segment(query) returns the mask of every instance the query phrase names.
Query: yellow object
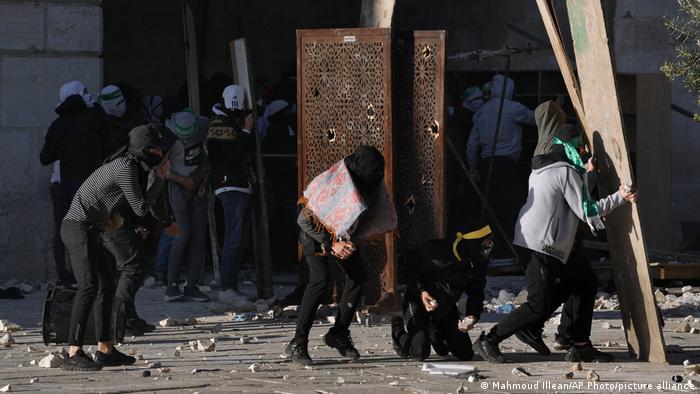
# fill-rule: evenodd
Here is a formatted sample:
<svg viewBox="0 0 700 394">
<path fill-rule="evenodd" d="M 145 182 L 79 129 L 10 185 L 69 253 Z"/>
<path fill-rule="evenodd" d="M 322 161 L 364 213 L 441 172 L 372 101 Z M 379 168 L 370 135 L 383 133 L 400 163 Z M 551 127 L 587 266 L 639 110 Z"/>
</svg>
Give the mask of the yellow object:
<svg viewBox="0 0 700 394">
<path fill-rule="evenodd" d="M 472 239 L 479 239 L 484 237 L 492 233 L 490 226 L 487 225 L 482 228 L 465 234 L 460 233 L 462 232 L 457 232 L 455 240 L 453 244 L 453 253 L 457 260 L 461 262 L 462 260 L 458 253 L 457 248 L 460 242 L 465 239 L 469 240 Z"/>
</svg>

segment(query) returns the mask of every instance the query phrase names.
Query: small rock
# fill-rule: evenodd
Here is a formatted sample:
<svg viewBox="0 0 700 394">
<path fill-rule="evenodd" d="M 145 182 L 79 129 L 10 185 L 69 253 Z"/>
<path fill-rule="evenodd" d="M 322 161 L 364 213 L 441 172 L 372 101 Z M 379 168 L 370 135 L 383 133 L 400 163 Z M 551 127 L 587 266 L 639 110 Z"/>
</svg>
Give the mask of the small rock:
<svg viewBox="0 0 700 394">
<path fill-rule="evenodd" d="M 457 388 L 456 393 L 459 394 L 464 394 L 468 392 L 466 388 L 460 382 L 460 386 Z"/>
<path fill-rule="evenodd" d="M 700 332 L 700 328 L 692 327 L 689 332 L 691 334 L 699 334 Z"/>
<path fill-rule="evenodd" d="M 687 359 L 683 361 L 683 365 L 686 366 L 692 365 L 691 364 L 690 360 L 687 360 Z"/>
<path fill-rule="evenodd" d="M 195 368 L 189 373 L 194 374 L 195 374 L 199 372 L 199 369 Z"/>
<path fill-rule="evenodd" d="M 690 315 L 686 316 L 683 320 L 683 322 L 693 323 L 694 322 L 694 318 L 693 315 Z"/>
<path fill-rule="evenodd" d="M 578 362 L 570 368 L 570 371 L 574 371 L 575 372 L 584 370 L 581 362 Z"/>
<path fill-rule="evenodd" d="M 60 355 L 53 353 L 51 353 L 39 361 L 38 366 L 42 368 L 55 368 L 59 367 L 63 365 L 63 359 Z"/>
<path fill-rule="evenodd" d="M 250 343 L 250 338 L 246 336 L 242 336 L 239 338 L 239 342 L 242 344 L 246 344 Z"/>
<path fill-rule="evenodd" d="M 600 380 L 600 376 L 593 370 L 589 370 L 587 374 L 587 380 L 591 381 L 596 382 Z"/>
<path fill-rule="evenodd" d="M 336 320 L 336 317 L 334 316 L 327 316 L 326 319 L 327 322 L 331 324 L 335 324 Z"/>
<path fill-rule="evenodd" d="M 674 332 L 677 333 L 688 333 L 691 331 L 691 327 L 689 323 L 684 321 L 684 322 L 679 323 L 679 325 L 675 328 Z"/>
<path fill-rule="evenodd" d="M 696 376 L 700 375 L 700 364 L 694 364 L 692 365 L 688 365 L 684 366 L 684 373 L 688 376 Z"/>
<path fill-rule="evenodd" d="M 173 356 L 176 357 L 180 357 L 180 352 L 177 350 L 176 349 L 173 353 Z"/>
<path fill-rule="evenodd" d="M 36 383 L 40 381 L 39 380 L 38 378 L 33 378 L 31 379 L 30 380 L 30 384 Z"/>
<path fill-rule="evenodd" d="M 531 374 L 521 367 L 515 367 L 511 372 L 513 376 L 515 376 L 524 377 L 531 376 Z"/>
<path fill-rule="evenodd" d="M 136 359 L 140 361 L 143 360 L 144 360 L 144 358 L 143 354 L 138 354 L 136 357 Z"/>
<path fill-rule="evenodd" d="M 8 321 L 9 320 L 0 319 L 0 332 L 14 332 L 21 331 L 22 327 L 15 323 Z"/>
<path fill-rule="evenodd" d="M 344 384 L 345 382 L 345 381 L 342 377 L 338 377 L 336 381 L 336 384 Z"/>
<path fill-rule="evenodd" d="M 145 370 L 143 371 L 142 372 L 142 377 L 150 377 L 151 375 L 151 371 L 149 370 Z"/>
<path fill-rule="evenodd" d="M 604 322 L 601 327 L 604 329 L 612 329 L 614 326 L 608 322 Z"/>
<path fill-rule="evenodd" d="M 681 288 L 681 292 L 683 293 L 690 292 L 693 290 L 693 287 L 689 285 L 688 286 L 684 286 Z"/>
<path fill-rule="evenodd" d="M 195 349 L 201 351 L 206 352 L 210 352 L 214 351 L 216 344 L 212 341 L 208 339 L 205 339 L 201 340 L 197 340 Z"/>
<path fill-rule="evenodd" d="M 560 380 L 565 380 L 572 379 L 574 376 L 574 372 L 569 372 L 564 375 L 560 377 Z"/>
<path fill-rule="evenodd" d="M 15 341 L 11 333 L 8 332 L 0 338 L 0 347 L 4 347 L 7 348 L 11 347 L 11 345 L 15 343 Z"/>
<path fill-rule="evenodd" d="M 308 365 L 303 367 L 308 370 L 312 370 L 313 368 L 314 367 Z"/>
<path fill-rule="evenodd" d="M 2 387 L 0 387 L 0 392 L 12 392 L 12 386 L 9 384 Z"/>
<path fill-rule="evenodd" d="M 289 379 L 289 375 L 283 375 L 282 378 L 283 380 L 287 380 Z"/>
<path fill-rule="evenodd" d="M 234 369 L 233 369 L 228 373 L 238 373 L 238 370 Z"/>
<path fill-rule="evenodd" d="M 28 353 L 37 352 L 40 350 L 35 346 L 31 345 L 29 346 L 28 346 L 26 350 Z"/>
<path fill-rule="evenodd" d="M 393 381 L 389 383 L 389 386 L 398 386 L 399 384 L 399 382 L 397 381 Z"/>
<path fill-rule="evenodd" d="M 659 289 L 657 289 L 654 293 L 655 298 L 657 302 L 661 303 L 665 303 L 667 299 L 666 298 L 666 294 Z"/>
<path fill-rule="evenodd" d="M 672 377 L 672 381 L 676 383 L 681 383 L 683 381 L 683 377 L 679 375 L 676 375 Z"/>
<path fill-rule="evenodd" d="M 158 372 L 163 373 L 168 373 L 170 372 L 170 368 L 166 367 L 160 367 L 162 368 L 158 368 Z"/>
<path fill-rule="evenodd" d="M 33 366 L 37 365 L 37 361 L 36 360 L 32 360 L 28 363 Z"/>
<path fill-rule="evenodd" d="M 520 305 L 524 304 L 527 300 L 528 294 L 527 290 L 521 290 L 518 294 L 513 301 L 513 304 Z"/>
<path fill-rule="evenodd" d="M 616 365 L 613 371 L 615 373 L 621 372 L 624 369 L 621 367 L 622 366 Z"/>
<path fill-rule="evenodd" d="M 162 363 L 160 362 L 154 362 L 152 363 L 151 363 L 147 366 L 150 368 L 156 369 L 161 367 L 162 365 Z"/>
<path fill-rule="evenodd" d="M 253 363 L 247 368 L 252 372 L 258 372 L 260 369 L 260 364 L 258 363 Z"/>
</svg>

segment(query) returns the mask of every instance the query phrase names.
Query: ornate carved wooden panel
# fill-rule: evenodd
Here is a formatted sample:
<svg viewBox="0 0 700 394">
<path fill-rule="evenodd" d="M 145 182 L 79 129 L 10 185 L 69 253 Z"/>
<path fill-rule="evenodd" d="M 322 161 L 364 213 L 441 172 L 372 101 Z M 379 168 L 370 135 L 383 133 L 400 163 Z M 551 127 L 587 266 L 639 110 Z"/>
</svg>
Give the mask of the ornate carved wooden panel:
<svg viewBox="0 0 700 394">
<path fill-rule="evenodd" d="M 445 237 L 444 149 L 443 122 L 444 88 L 444 31 L 417 31 L 396 34 L 394 42 L 394 72 L 395 144 L 394 149 L 396 168 L 395 175 L 395 198 L 399 220 L 399 234 L 397 254 L 401 254 L 419 246 L 431 239 Z"/>
<path fill-rule="evenodd" d="M 352 152 L 358 145 L 365 144 L 373 145 L 383 152 L 387 164 L 386 179 L 389 192 L 393 193 L 392 170 L 391 54 L 391 34 L 389 29 L 334 29 L 330 30 L 297 30 L 297 94 L 299 137 L 299 188 L 300 194 L 313 178 Z M 377 245 L 362 247 L 360 251 L 368 266 L 369 279 L 365 292 L 365 305 L 377 304 L 394 295 L 394 236 L 387 236 L 384 242 Z"/>
</svg>

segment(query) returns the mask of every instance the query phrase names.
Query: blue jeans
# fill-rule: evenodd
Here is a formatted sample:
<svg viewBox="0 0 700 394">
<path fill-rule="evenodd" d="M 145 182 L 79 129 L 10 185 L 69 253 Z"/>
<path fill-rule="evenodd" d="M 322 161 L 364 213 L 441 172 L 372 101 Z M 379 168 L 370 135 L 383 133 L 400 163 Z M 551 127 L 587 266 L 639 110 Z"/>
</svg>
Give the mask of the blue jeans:
<svg viewBox="0 0 700 394">
<path fill-rule="evenodd" d="M 250 198 L 249 194 L 236 191 L 220 193 L 217 197 L 223 205 L 225 231 L 221 263 L 221 289 L 226 290 L 237 287 L 238 277 L 238 272 L 241 260 L 243 245 L 243 228 Z"/>
<path fill-rule="evenodd" d="M 162 231 L 159 241 L 155 259 L 154 274 L 159 273 L 167 274 L 168 269 L 169 257 L 171 247 L 174 237 L 169 236 L 165 231 Z"/>
</svg>

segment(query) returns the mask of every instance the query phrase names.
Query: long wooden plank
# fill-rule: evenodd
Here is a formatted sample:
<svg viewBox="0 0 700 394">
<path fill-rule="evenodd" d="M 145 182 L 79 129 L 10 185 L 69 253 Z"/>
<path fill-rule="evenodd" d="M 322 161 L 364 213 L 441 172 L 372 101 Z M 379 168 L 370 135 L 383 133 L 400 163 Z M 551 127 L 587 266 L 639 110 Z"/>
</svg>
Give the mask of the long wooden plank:
<svg viewBox="0 0 700 394">
<path fill-rule="evenodd" d="M 255 190 L 253 205 L 254 213 L 252 217 L 254 249 L 256 264 L 256 283 L 258 298 L 266 299 L 273 296 L 272 266 L 270 252 L 269 215 L 266 194 L 266 179 L 262 153 L 262 140 L 256 129 L 253 133 L 255 140 L 255 169 L 257 181 L 254 186 Z M 245 37 L 234 41 L 230 46 L 232 50 L 232 63 L 235 81 L 244 89 L 246 97 L 244 108 L 252 110 L 254 119 L 258 119 L 254 97 L 253 71 L 250 67 L 250 55 Z"/>
<path fill-rule="evenodd" d="M 609 47 L 601 0 L 567 0 L 567 9 L 575 51 L 577 68 L 581 86 L 581 96 L 589 131 L 594 130 L 588 139 L 593 142 L 598 161 L 600 178 L 599 188 L 603 194 L 615 192 L 620 184 L 633 186 L 634 182 L 623 125 L 616 85 L 614 66 Z M 629 204 L 618 209 L 606 218 L 608 240 L 614 264 L 615 278 L 629 350 L 634 357 L 644 360 L 663 363 L 667 362 L 663 335 L 658 317 L 647 261 L 647 254 L 637 205 Z"/>
<path fill-rule="evenodd" d="M 200 113 L 200 102 L 198 70 L 198 64 L 197 47 L 195 23 L 193 13 L 189 2 L 183 0 L 182 5 L 184 33 L 184 42 L 186 63 L 189 104 L 194 111 Z"/>
<path fill-rule="evenodd" d="M 666 250 L 672 250 L 672 229 L 671 212 L 672 199 L 671 190 L 672 170 L 671 159 L 671 110 L 669 104 L 671 100 L 671 89 L 670 82 L 663 74 L 641 74 L 637 75 L 636 98 L 636 120 L 637 128 L 636 145 L 637 149 L 636 162 L 639 195 L 654 197 L 654 204 L 640 204 L 647 245 L 651 248 Z"/>
</svg>

